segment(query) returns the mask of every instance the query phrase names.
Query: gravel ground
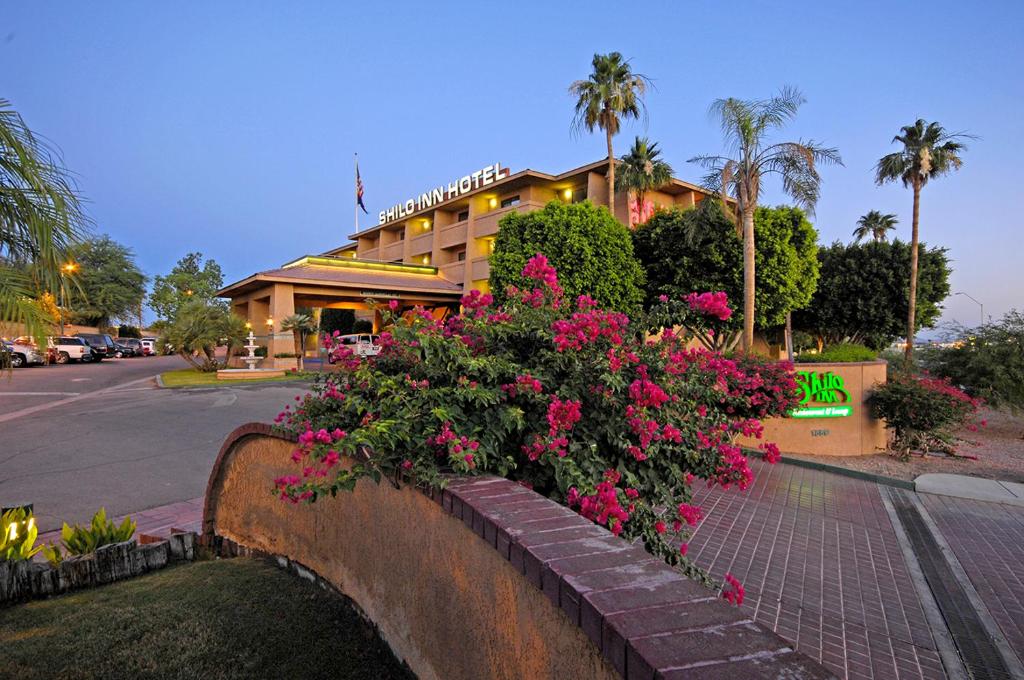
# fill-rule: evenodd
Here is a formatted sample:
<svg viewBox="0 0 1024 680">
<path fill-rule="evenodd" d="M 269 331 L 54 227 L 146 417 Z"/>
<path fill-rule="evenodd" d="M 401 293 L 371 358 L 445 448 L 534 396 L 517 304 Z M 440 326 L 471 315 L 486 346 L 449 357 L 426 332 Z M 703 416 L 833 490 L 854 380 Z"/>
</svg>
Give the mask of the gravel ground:
<svg viewBox="0 0 1024 680">
<path fill-rule="evenodd" d="M 960 474 L 1007 481 L 1024 482 L 1024 414 L 1016 415 L 985 409 L 980 416 L 987 420 L 987 425 L 976 432 L 963 431 L 960 435 L 974 444 L 962 444 L 959 454 L 977 456 L 978 460 L 937 455 L 924 457 L 914 456 L 907 462 L 886 454 L 863 456 L 830 456 L 786 455 L 790 457 L 844 467 L 852 469 L 907 480 L 912 480 L 924 473 L 943 473 Z"/>
</svg>

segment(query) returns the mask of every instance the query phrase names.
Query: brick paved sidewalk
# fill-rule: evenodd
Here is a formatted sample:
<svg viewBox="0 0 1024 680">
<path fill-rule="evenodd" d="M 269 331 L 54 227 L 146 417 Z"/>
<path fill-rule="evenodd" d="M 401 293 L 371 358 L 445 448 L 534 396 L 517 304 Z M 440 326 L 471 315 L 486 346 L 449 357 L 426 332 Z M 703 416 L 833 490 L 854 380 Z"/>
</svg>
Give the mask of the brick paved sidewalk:
<svg viewBox="0 0 1024 680">
<path fill-rule="evenodd" d="M 759 461 L 750 462 L 757 481 L 746 491 L 698 488 L 695 499 L 706 515 L 690 542 L 690 555 L 718 581 L 729 571 L 746 586 L 745 607 L 756 620 L 772 628 L 841 677 L 859 678 L 945 678 L 946 675 L 877 484 L 785 464 L 772 466 Z"/>
<path fill-rule="evenodd" d="M 135 534 L 145 534 L 163 536 L 169 534 L 172 527 L 188 531 L 200 532 L 204 499 L 199 497 L 129 514 L 137 525 Z M 60 530 L 55 530 L 38 536 L 37 541 L 41 543 L 51 543 L 60 544 Z M 113 519 L 115 523 L 119 524 L 125 516 L 120 516 Z"/>
<path fill-rule="evenodd" d="M 1019 656 L 1024 654 L 1024 527 L 1024 507 L 974 500 L 919 493 L 919 497 L 967 574 L 975 589 L 1001 630 L 1009 645 Z"/>
</svg>

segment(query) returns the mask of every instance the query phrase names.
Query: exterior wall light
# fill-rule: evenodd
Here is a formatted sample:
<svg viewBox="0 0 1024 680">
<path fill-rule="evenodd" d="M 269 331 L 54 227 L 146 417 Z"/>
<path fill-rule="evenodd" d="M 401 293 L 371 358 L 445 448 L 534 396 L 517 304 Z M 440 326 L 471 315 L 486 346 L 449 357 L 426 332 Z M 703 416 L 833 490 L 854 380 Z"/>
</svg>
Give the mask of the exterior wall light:
<svg viewBox="0 0 1024 680">
<path fill-rule="evenodd" d="M 428 254 L 429 255 L 424 255 L 422 259 L 422 263 L 425 265 L 429 265 L 431 260 L 431 256 Z"/>
<path fill-rule="evenodd" d="M 428 218 L 423 221 L 423 230 L 428 232 L 431 228 L 431 222 Z"/>
<path fill-rule="evenodd" d="M 488 203 L 490 208 L 493 209 L 497 207 L 498 202 L 496 198 L 493 197 L 489 199 Z"/>
<path fill-rule="evenodd" d="M 268 318 L 265 322 L 269 330 L 272 330 L 274 326 L 274 322 L 273 318 Z"/>
<path fill-rule="evenodd" d="M 564 199 L 568 202 L 569 201 L 571 201 L 572 197 L 573 194 L 572 189 L 565 189 L 563 192 Z"/>
</svg>

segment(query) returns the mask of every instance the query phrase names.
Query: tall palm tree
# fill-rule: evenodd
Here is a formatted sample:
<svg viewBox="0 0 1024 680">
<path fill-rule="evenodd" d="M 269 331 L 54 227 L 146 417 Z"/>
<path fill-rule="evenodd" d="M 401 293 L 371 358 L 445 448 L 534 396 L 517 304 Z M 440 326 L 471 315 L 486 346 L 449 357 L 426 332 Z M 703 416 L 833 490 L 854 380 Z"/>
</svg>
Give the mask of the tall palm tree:
<svg viewBox="0 0 1024 680">
<path fill-rule="evenodd" d="M 916 306 L 918 263 L 920 192 L 929 180 L 959 169 L 963 163 L 960 154 L 967 149 L 962 140 L 970 136 L 962 133 L 947 133 L 939 123 L 918 119 L 914 124 L 902 127 L 900 132 L 891 142 L 903 144 L 903 148 L 899 151 L 888 154 L 879 160 L 876 167 L 876 183 L 880 185 L 899 180 L 905 186 L 913 189 L 913 200 L 910 281 L 905 362 L 909 366 L 913 359 L 913 344 L 916 327 Z"/>
<path fill-rule="evenodd" d="M 773 174 L 780 175 L 783 190 L 800 206 L 813 213 L 820 191 L 819 165 L 831 163 L 843 164 L 838 151 L 809 141 L 767 143 L 769 133 L 782 127 L 794 117 L 805 100 L 797 89 L 785 87 L 777 95 L 765 100 L 743 100 L 732 98 L 716 100 L 710 107 L 711 115 L 719 119 L 726 145 L 732 155 L 700 155 L 689 160 L 711 171 L 704 179 L 706 186 L 721 193 L 723 207 L 737 224 L 742 235 L 744 256 L 743 347 L 747 352 L 752 348 L 755 313 L 755 243 L 754 216 L 759 200 L 762 176 Z M 737 203 L 735 212 L 728 203 L 731 197 Z"/>
<path fill-rule="evenodd" d="M 82 211 L 75 187 L 55 150 L 34 135 L 7 100 L 0 98 L 0 323 L 24 324 L 28 335 L 43 337 L 51 320 L 45 309 L 36 302 L 43 292 L 60 290 L 62 269 L 70 247 L 85 235 L 87 220 Z"/>
<path fill-rule="evenodd" d="M 656 142 L 652 142 L 646 137 L 637 136 L 630 151 L 619 159 L 620 172 L 615 181 L 615 188 L 635 194 L 638 204 L 643 205 L 646 192 L 660 188 L 671 181 L 673 170 L 669 164 L 661 158 L 661 152 Z"/>
<path fill-rule="evenodd" d="M 597 127 L 605 132 L 609 165 L 608 174 L 609 210 L 615 215 L 615 162 L 612 139 L 619 131 L 621 119 L 638 118 L 645 112 L 643 97 L 651 80 L 645 76 L 633 72 L 628 61 L 618 52 L 612 52 L 606 55 L 595 54 L 592 61 L 593 70 L 588 79 L 575 81 L 569 87 L 569 94 L 576 98 L 573 130 L 578 132 L 585 128 L 590 133 Z"/>
<path fill-rule="evenodd" d="M 316 331 L 316 325 L 309 314 L 296 313 L 283 319 L 281 323 L 281 327 L 282 331 L 292 331 L 295 345 L 295 352 L 297 356 L 297 370 L 302 371 L 304 367 L 303 359 L 304 355 L 306 337 L 311 333 Z"/>
<path fill-rule="evenodd" d="M 853 231 L 853 235 L 855 242 L 859 242 L 870 235 L 875 242 L 887 241 L 887 233 L 895 228 L 895 225 L 899 222 L 895 214 L 883 214 L 876 210 L 872 210 L 858 219 L 857 223 L 858 227 Z"/>
</svg>

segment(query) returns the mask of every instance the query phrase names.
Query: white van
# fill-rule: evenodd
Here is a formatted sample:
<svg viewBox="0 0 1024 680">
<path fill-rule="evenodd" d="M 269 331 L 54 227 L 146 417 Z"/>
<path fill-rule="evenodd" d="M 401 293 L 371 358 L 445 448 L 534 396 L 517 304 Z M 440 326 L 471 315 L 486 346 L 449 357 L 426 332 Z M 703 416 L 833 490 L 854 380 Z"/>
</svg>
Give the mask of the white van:
<svg viewBox="0 0 1024 680">
<path fill-rule="evenodd" d="M 352 334 L 340 336 L 338 339 L 339 344 L 350 347 L 357 356 L 375 356 L 379 354 L 381 350 L 379 342 L 379 336 L 368 334 Z M 328 359 L 330 363 L 335 363 L 333 355 L 329 354 Z"/>
</svg>

